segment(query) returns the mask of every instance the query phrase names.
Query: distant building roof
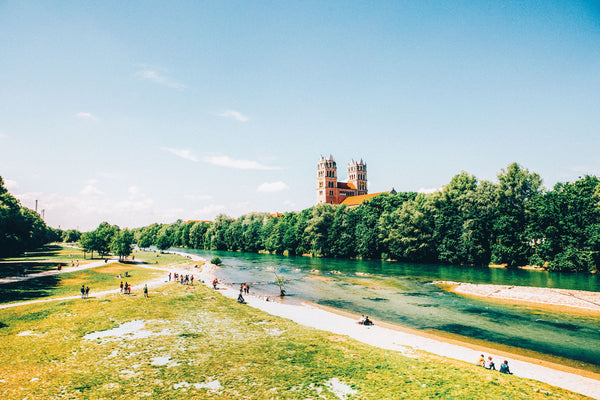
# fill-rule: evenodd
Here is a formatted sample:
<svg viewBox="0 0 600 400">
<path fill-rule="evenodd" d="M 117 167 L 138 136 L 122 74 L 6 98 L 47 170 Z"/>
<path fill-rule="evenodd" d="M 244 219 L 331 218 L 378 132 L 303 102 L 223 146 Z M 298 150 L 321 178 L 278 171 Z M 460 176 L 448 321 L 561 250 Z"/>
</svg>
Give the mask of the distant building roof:
<svg viewBox="0 0 600 400">
<path fill-rule="evenodd" d="M 345 199 L 341 203 L 341 205 L 345 205 L 349 207 L 353 207 L 357 206 L 361 204 L 366 200 L 369 200 L 382 194 L 386 193 L 397 194 L 397 193 L 393 188 L 391 191 L 375 193 L 371 194 L 360 195 L 354 196 L 350 196 Z"/>
<path fill-rule="evenodd" d="M 184 223 L 186 224 L 199 222 L 210 223 L 213 221 L 209 221 L 205 220 L 204 221 L 198 220 L 189 220 Z"/>
<path fill-rule="evenodd" d="M 341 182 L 337 182 L 337 187 L 341 189 L 352 189 L 352 190 L 356 189 L 356 187 L 353 183 Z"/>
</svg>

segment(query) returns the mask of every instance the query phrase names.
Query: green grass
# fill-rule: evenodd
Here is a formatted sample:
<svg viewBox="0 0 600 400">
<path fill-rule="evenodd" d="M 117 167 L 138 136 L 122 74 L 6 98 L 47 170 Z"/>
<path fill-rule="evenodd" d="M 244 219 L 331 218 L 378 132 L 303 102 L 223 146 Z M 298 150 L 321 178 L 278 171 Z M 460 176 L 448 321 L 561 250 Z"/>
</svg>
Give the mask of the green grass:
<svg viewBox="0 0 600 400">
<path fill-rule="evenodd" d="M 52 297 L 63 297 L 80 294 L 81 285 L 90 286 L 90 297 L 98 292 L 118 288 L 121 281 L 136 285 L 155 278 L 167 275 L 163 272 L 136 266 L 130 264 L 114 263 L 109 265 L 84 270 L 31 279 L 24 281 L 0 285 L 0 303 L 10 303 Z M 130 276 L 122 279 L 116 278 L 117 275 L 124 276 L 126 270 Z"/>
<path fill-rule="evenodd" d="M 529 399 L 584 398 L 541 383 L 482 369 L 474 365 L 421 353 L 415 358 L 407 358 L 398 353 L 371 347 L 342 336 L 307 328 L 224 298 L 209 288 L 198 286 L 191 290 L 176 284 L 169 284 L 150 292 L 150 298 L 113 295 L 106 298 L 28 305 L 0 311 L 0 391 L 6 399 L 87 398 L 93 399 L 136 398 L 146 397 L 154 399 L 202 398 L 221 399 L 300 399 L 315 398 L 338 399 L 327 387 L 326 381 L 337 378 L 357 391 L 354 397 L 363 399 L 438 398 L 470 399 L 493 398 Z M 130 321 L 145 321 L 145 328 L 152 336 L 136 339 L 117 337 L 89 340 L 83 338 L 86 334 L 115 328 Z M 217 379 L 221 388 L 214 392 L 193 385 L 206 383 Z M 170 357 L 167 365 L 151 365 L 155 357 Z"/>
<path fill-rule="evenodd" d="M 27 252 L 18 257 L 0 259 L 0 278 L 22 275 L 26 268 L 28 274 L 38 273 L 50 270 L 56 270 L 59 263 L 64 267 L 69 267 L 72 261 L 79 261 L 80 265 L 95 261 L 90 259 L 90 253 L 84 258 L 82 250 L 56 244 L 52 244 L 41 247 L 35 251 Z"/>
<path fill-rule="evenodd" d="M 163 253 L 156 251 L 134 251 L 132 254 L 136 260 L 145 262 L 150 265 L 166 266 L 169 265 L 189 265 L 191 268 L 195 265 L 201 266 L 203 262 L 196 261 L 192 261 L 185 257 L 179 255 L 167 253 Z"/>
</svg>

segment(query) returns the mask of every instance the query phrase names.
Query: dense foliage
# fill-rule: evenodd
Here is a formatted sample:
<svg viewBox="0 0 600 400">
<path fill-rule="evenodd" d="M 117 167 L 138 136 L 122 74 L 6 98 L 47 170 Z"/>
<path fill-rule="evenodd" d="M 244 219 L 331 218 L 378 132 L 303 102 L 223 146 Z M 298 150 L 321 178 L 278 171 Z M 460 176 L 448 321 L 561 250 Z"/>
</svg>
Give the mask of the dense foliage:
<svg viewBox="0 0 600 400">
<path fill-rule="evenodd" d="M 140 247 L 156 246 L 162 250 L 172 246 L 215 250 L 266 251 L 278 254 L 309 254 L 327 257 L 360 258 L 387 258 L 416 262 L 436 262 L 471 265 L 505 264 L 509 267 L 532 265 L 544 266 L 551 270 L 576 271 L 595 271 L 600 257 L 600 179 L 588 175 L 573 183 L 559 183 L 551 190 L 543 190 L 540 176 L 514 163 L 498 174 L 498 183 L 481 181 L 465 172 L 458 174 L 441 190 L 430 194 L 414 193 L 383 194 L 355 208 L 325 204 L 320 204 L 297 213 L 291 212 L 283 214 L 251 213 L 235 219 L 221 214 L 212 222 L 176 222 L 172 224 L 156 224 L 135 230 L 135 237 Z"/>
<path fill-rule="evenodd" d="M 127 229 L 122 230 L 116 225 L 111 225 L 107 222 L 102 222 L 97 229 L 93 231 L 83 233 L 80 238 L 79 242 L 84 252 L 90 252 L 92 257 L 95 250 L 102 258 L 111 253 L 118 256 L 120 260 L 130 255 L 132 251 L 134 240 L 133 232 Z"/>
<path fill-rule="evenodd" d="M 16 255 L 26 251 L 35 249 L 46 243 L 59 240 L 61 232 L 53 229 L 47 226 L 38 213 L 21 205 L 19 201 L 9 193 L 5 187 L 2 177 L 0 177 L 0 257 L 4 257 Z"/>
</svg>

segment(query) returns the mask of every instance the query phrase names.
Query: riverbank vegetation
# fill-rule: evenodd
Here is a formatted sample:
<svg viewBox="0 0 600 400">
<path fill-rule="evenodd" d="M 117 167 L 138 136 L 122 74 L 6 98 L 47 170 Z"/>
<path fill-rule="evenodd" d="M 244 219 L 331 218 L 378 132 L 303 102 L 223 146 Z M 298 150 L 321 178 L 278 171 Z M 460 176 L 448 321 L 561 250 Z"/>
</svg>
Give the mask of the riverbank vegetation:
<svg viewBox="0 0 600 400">
<path fill-rule="evenodd" d="M 498 174 L 498 182 L 481 181 L 465 172 L 456 175 L 443 189 L 429 194 L 410 192 L 380 195 L 354 208 L 322 204 L 301 211 L 281 214 L 251 213 L 235 219 L 221 214 L 212 222 L 178 222 L 171 224 L 155 224 L 135 230 L 135 238 L 139 247 L 157 246 L 160 250 L 173 246 L 200 249 L 244 251 L 249 252 L 265 251 L 278 254 L 308 254 L 326 257 L 392 259 L 414 262 L 436 262 L 452 264 L 477 265 L 501 264 L 511 267 L 534 265 L 557 271 L 594 272 L 600 258 L 600 180 L 592 176 L 586 176 L 572 183 L 557 183 L 552 190 L 543 189 L 540 176 L 514 163 Z"/>
<path fill-rule="evenodd" d="M 0 257 L 35 247 L 61 235 L 65 241 L 77 239 L 85 251 L 102 256 L 112 253 L 122 258 L 128 256 L 134 243 L 143 248 L 154 246 L 162 250 L 175 247 L 298 255 L 306 254 L 325 257 L 387 259 L 421 263 L 440 263 L 483 266 L 492 264 L 505 265 L 510 268 L 532 265 L 554 271 L 595 272 L 600 258 L 600 180 L 593 176 L 585 176 L 574 182 L 558 183 L 551 189 L 544 189 L 539 175 L 513 163 L 497 175 L 498 182 L 481 181 L 465 172 L 456 175 L 441 190 L 430 193 L 402 192 L 394 194 L 385 193 L 353 208 L 328 204 L 321 204 L 301 211 L 281 214 L 251 213 L 236 218 L 220 215 L 212 222 L 198 221 L 155 224 L 130 231 L 104 221 L 96 230 L 82 234 L 76 231 L 56 232 L 45 226 L 37 213 L 22 207 L 0 184 Z"/>
</svg>

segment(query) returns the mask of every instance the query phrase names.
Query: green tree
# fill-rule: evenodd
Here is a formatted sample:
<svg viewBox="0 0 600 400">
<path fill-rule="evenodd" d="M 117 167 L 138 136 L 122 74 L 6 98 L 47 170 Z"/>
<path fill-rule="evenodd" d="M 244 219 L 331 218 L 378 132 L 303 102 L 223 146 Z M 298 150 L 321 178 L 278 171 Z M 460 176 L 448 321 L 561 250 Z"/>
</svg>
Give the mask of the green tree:
<svg viewBox="0 0 600 400">
<path fill-rule="evenodd" d="M 68 230 L 63 232 L 62 234 L 62 238 L 63 242 L 68 243 L 74 243 L 78 242 L 81 236 L 81 232 L 78 231 L 74 229 L 70 229 Z"/>
<path fill-rule="evenodd" d="M 110 245 L 110 249 L 113 254 L 118 256 L 120 261 L 121 261 L 132 253 L 132 248 L 134 240 L 133 233 L 127 229 L 125 229 L 117 232 L 113 237 Z"/>
<path fill-rule="evenodd" d="M 512 163 L 498 175 L 499 184 L 497 188 L 498 198 L 498 217 L 495 222 L 494 231 L 497 240 L 492 247 L 492 261 L 501 264 L 506 264 L 510 267 L 522 266 L 527 264 L 533 252 L 531 240 L 526 234 L 529 221 L 530 204 L 541 191 L 542 181 L 538 174 L 530 172 L 516 163 Z"/>
<path fill-rule="evenodd" d="M 307 239 L 310 244 L 310 248 L 314 254 L 321 255 L 326 257 L 330 255 L 329 242 L 328 234 L 334 219 L 335 208 L 339 207 L 327 203 L 322 203 L 312 208 L 312 217 L 308 222 L 306 229 Z"/>
<path fill-rule="evenodd" d="M 414 262 L 428 262 L 436 260 L 436 247 L 434 241 L 434 223 L 437 210 L 435 206 L 436 198 L 439 194 L 434 193 L 429 195 L 423 194 L 417 195 L 413 200 L 409 200 L 403 203 L 401 207 L 391 213 L 387 227 L 388 233 L 384 240 L 390 254 L 394 258 L 403 259 Z"/>
<path fill-rule="evenodd" d="M 529 225 L 529 232 L 534 244 L 535 253 L 532 257 L 532 263 L 542 266 L 546 266 L 550 270 L 558 270 L 578 272 L 595 270 L 599 260 L 600 250 L 600 209 L 598 205 L 600 181 L 597 177 L 587 176 L 572 183 L 557 183 L 552 190 L 536 197 L 532 203 L 531 219 Z"/>
</svg>

